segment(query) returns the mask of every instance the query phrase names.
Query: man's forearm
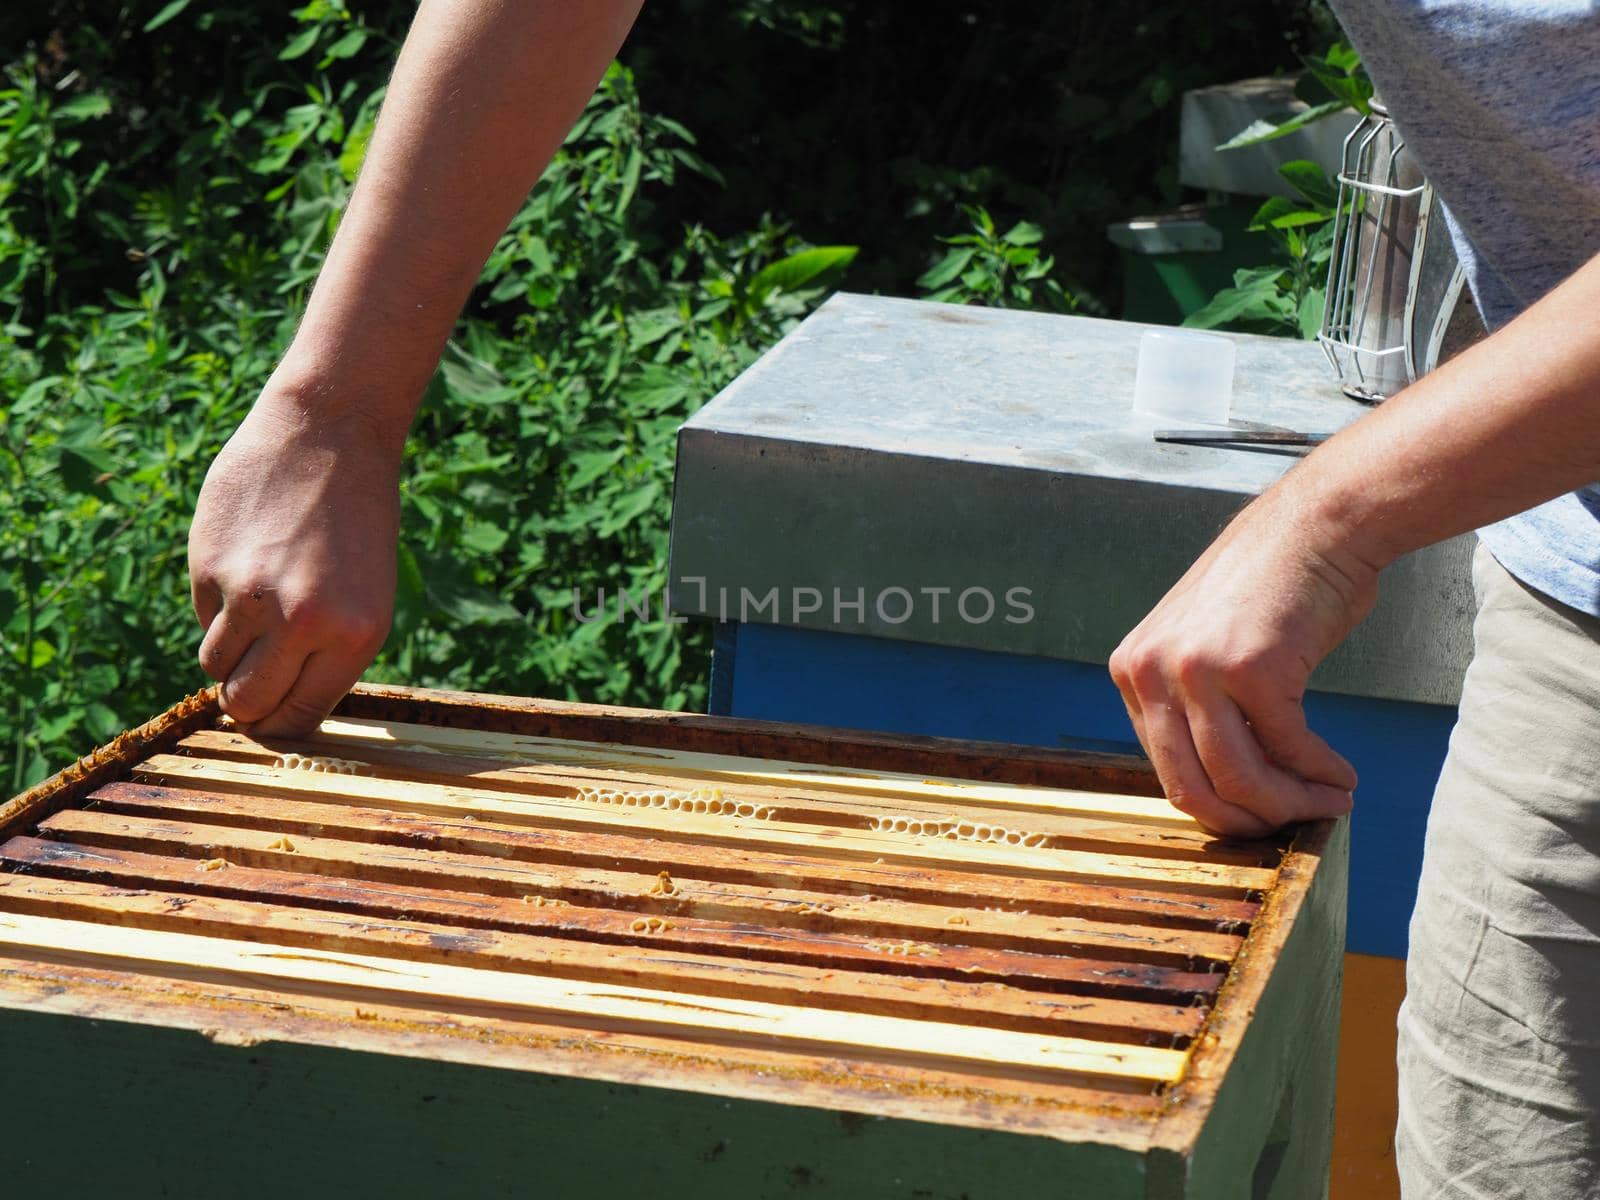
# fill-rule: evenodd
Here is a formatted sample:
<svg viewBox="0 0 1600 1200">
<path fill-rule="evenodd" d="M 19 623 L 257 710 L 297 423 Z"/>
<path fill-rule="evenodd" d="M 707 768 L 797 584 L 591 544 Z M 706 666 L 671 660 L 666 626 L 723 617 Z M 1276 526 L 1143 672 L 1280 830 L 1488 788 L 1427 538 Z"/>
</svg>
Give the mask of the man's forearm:
<svg viewBox="0 0 1600 1200">
<path fill-rule="evenodd" d="M 1284 481 L 1285 499 L 1304 505 L 1315 521 L 1333 531 L 1366 566 L 1380 567 L 1412 550 L 1494 522 L 1600 478 L 1600 258 L 1596 258 L 1512 323 L 1432 373 L 1323 446 Z"/>
<path fill-rule="evenodd" d="M 275 379 L 277 390 L 313 421 L 332 412 L 359 418 L 398 450 L 446 338 L 490 250 L 580 112 L 636 16 L 642 0 L 423 0 L 399 59 L 359 178 L 300 326 Z"/>
</svg>

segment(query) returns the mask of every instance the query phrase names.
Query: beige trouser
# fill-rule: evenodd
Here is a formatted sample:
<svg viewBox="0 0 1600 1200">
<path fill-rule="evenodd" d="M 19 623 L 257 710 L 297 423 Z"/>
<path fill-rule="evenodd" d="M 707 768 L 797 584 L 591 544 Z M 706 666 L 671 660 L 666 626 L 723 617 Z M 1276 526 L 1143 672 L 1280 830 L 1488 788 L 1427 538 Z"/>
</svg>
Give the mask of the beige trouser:
<svg viewBox="0 0 1600 1200">
<path fill-rule="evenodd" d="M 1600 834 L 1600 622 L 1520 584 L 1480 546 L 1474 559 L 1475 656 L 1466 678 L 1460 714 L 1430 813 L 1418 902 L 1412 919 L 1406 998 L 1399 1019 L 1400 1114 L 1397 1152 L 1405 1199 L 1560 1200 L 1600 1197 Z"/>
</svg>

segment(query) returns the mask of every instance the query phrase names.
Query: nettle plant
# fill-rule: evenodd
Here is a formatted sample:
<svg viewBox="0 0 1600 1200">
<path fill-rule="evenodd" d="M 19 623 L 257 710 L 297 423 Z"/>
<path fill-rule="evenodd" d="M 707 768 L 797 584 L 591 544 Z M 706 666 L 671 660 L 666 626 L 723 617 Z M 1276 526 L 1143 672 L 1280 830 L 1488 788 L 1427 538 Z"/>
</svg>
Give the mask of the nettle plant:
<svg viewBox="0 0 1600 1200">
<path fill-rule="evenodd" d="M 1080 311 L 1080 299 L 1054 277 L 1055 259 L 1042 251 L 1043 231 L 1030 221 L 1019 221 L 1002 234 L 988 211 L 980 206 L 961 206 L 971 224 L 971 232 L 939 239 L 951 248 L 917 280 L 925 299 L 943 302 L 980 304 L 992 307 L 1015 307 L 1067 313 Z"/>
<path fill-rule="evenodd" d="M 1227 327 L 1313 338 L 1321 328 L 1338 190 L 1321 166 L 1304 159 L 1282 164 L 1277 170 L 1296 195 L 1270 197 L 1258 209 L 1247 228 L 1268 234 L 1274 244 L 1276 263 L 1235 272 L 1234 286 L 1223 290 L 1183 322 L 1195 328 Z M 1257 120 L 1216 149 L 1223 151 L 1252 146 L 1285 137 L 1317 121 L 1352 110 L 1366 116 L 1374 90 L 1353 48 L 1339 42 L 1320 57 L 1304 56 L 1305 70 L 1296 85 L 1296 94 L 1308 107 L 1275 120 Z"/>
<path fill-rule="evenodd" d="M 707 631 L 666 621 L 661 615 L 675 431 L 686 416 L 727 383 L 816 303 L 857 253 L 854 247 L 797 247 L 786 230 L 770 223 L 737 238 L 719 238 L 696 226 L 667 243 L 646 216 L 651 194 L 686 173 L 714 175 L 681 125 L 643 110 L 628 70 L 613 66 L 569 140 L 489 259 L 473 316 L 462 324 L 427 395 L 408 453 L 399 606 L 383 668 L 397 678 L 454 681 L 618 701 L 643 698 L 672 708 L 699 701 L 705 669 Z M 588 604 L 619 589 L 655 598 L 651 622 L 582 621 L 573 606 L 574 589 Z"/>
<path fill-rule="evenodd" d="M 0 97 L 0 484 L 0 772 L 15 790 L 202 684 L 185 569 L 186 530 L 206 467 L 259 391 L 288 337 L 360 167 L 408 6 L 353 10 L 322 0 L 298 9 L 277 54 L 255 52 L 261 23 L 283 18 L 248 6 L 172 3 L 120 9 L 115 28 L 84 28 L 9 65 Z M 855 247 L 810 247 L 772 220 L 732 237 L 652 219 L 655 200 L 686 178 L 715 179 L 686 128 L 645 108 L 628 70 L 614 66 L 557 158 L 495 250 L 426 396 L 406 455 L 404 521 L 395 629 L 372 674 L 376 678 L 678 707 L 701 701 L 709 633 L 658 619 L 645 623 L 579 623 L 571 592 L 662 591 L 674 428 L 814 305 L 853 259 Z M 127 59 L 130 45 L 156 49 L 176 29 L 187 43 L 251 49 L 195 83 L 174 55 Z"/>
</svg>

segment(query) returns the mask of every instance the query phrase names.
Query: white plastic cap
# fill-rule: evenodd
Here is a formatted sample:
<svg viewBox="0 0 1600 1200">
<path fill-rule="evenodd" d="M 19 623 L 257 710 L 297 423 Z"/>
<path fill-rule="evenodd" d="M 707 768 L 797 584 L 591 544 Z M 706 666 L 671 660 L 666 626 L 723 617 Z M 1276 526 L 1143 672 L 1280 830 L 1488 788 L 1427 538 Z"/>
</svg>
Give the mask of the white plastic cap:
<svg viewBox="0 0 1600 1200">
<path fill-rule="evenodd" d="M 1220 425 L 1227 423 L 1231 404 L 1236 351 L 1233 341 L 1219 335 L 1174 329 L 1151 329 L 1141 336 L 1134 400 L 1135 412 Z"/>
</svg>

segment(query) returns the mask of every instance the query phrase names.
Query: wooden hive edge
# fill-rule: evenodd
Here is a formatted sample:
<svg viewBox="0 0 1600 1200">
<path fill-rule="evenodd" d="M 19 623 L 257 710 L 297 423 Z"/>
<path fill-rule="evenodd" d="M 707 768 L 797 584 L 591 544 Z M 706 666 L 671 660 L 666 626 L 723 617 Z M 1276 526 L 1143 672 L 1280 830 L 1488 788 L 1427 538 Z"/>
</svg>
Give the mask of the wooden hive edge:
<svg viewBox="0 0 1600 1200">
<path fill-rule="evenodd" d="M 282 1041 L 704 1092 L 707 1049 L 694 1043 L 640 1048 L 622 1039 L 575 1039 L 568 1033 L 533 1034 L 449 1014 L 420 1022 L 414 1012 L 372 1020 L 247 996 L 238 988 L 200 988 L 190 1005 L 172 993 L 170 982 L 112 970 L 81 973 L 65 986 L 62 964 L 14 957 L 0 961 L 0 1005 L 194 1030 L 223 1042 Z M 515 697 L 362 683 L 335 709 L 335 716 L 417 722 L 527 734 L 817 762 L 838 766 L 1041 786 L 1159 795 L 1159 785 L 1147 761 L 1127 756 Z M 977 1086 L 968 1097 L 937 1088 L 862 1086 L 841 1068 L 786 1074 L 717 1057 L 719 1095 L 1114 1145 L 1135 1152 L 1188 1150 L 1198 1136 L 1307 895 L 1335 822 L 1303 826 L 1282 860 L 1278 876 L 1181 1079 L 1155 1114 L 1051 1098 L 1009 1097 Z M 33 825 L 198 729 L 215 725 L 221 716 L 215 687 L 191 696 L 0 806 L 0 835 Z"/>
<path fill-rule="evenodd" d="M 1074 1144 L 1094 1142 L 1142 1153 L 1147 1148 L 1154 1119 L 1149 1113 L 1073 1100 L 1059 1094 L 1018 1094 L 978 1075 L 966 1087 L 948 1075 L 915 1087 L 898 1080 L 860 1076 L 844 1061 L 809 1055 L 738 1051 L 650 1034 L 596 1034 L 463 1012 L 440 1013 L 378 1001 L 356 1007 L 349 1000 L 227 983 L 149 977 L 126 971 L 32 959 L 11 952 L 0 954 L 0 1008 L 190 1031 L 221 1046 L 247 1048 L 279 1043 L 452 1063 L 481 1068 L 704 1094 L 713 1079 L 718 1098 L 804 1107 L 1054 1139 Z"/>
<path fill-rule="evenodd" d="M 1327 854 L 1340 833 L 1342 818 L 1307 823 L 1299 828 L 1280 865 L 1276 885 L 1266 896 L 1193 1047 L 1183 1078 L 1166 1090 L 1167 1105 L 1152 1129 L 1151 1150 L 1171 1152 L 1185 1161 L 1192 1153 L 1239 1052 L 1285 948 L 1307 908 L 1307 902 Z"/>
<path fill-rule="evenodd" d="M 534 736 L 711 751 L 755 758 L 792 759 L 841 766 L 1042 786 L 1115 791 L 1148 796 L 1161 796 L 1160 784 L 1148 760 L 1138 756 L 893 733 L 479 693 L 358 683 L 334 711 L 334 716 L 489 729 Z"/>
<path fill-rule="evenodd" d="M 190 695 L 138 727 L 124 732 L 0 806 L 0 836 L 8 836 L 39 822 L 105 784 L 128 774 L 134 764 L 150 755 L 174 749 L 180 740 L 202 727 L 214 724 L 221 715 L 218 688 L 215 684 Z"/>
</svg>

